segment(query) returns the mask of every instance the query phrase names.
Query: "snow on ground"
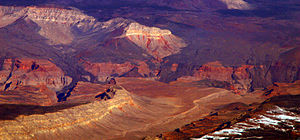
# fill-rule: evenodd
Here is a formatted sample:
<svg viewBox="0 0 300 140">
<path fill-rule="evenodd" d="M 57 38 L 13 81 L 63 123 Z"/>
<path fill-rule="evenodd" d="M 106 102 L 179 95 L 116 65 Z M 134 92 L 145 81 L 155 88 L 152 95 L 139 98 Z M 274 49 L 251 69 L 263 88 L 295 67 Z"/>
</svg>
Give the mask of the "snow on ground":
<svg viewBox="0 0 300 140">
<path fill-rule="evenodd" d="M 296 122 L 300 122 L 300 118 L 299 114 L 296 114 L 285 109 L 277 106 L 275 106 L 275 108 L 266 112 L 265 114 L 261 115 L 257 115 L 247 119 L 245 121 L 241 122 L 235 124 L 229 128 L 223 129 L 204 136 L 200 138 L 193 138 L 193 140 L 203 140 L 212 139 L 216 140 L 225 139 L 229 139 L 231 135 L 232 136 L 240 136 L 244 133 L 250 130 L 257 129 L 270 128 L 278 131 L 282 131 L 284 132 L 290 130 L 297 131 L 294 126 Z M 259 137 L 254 136 L 256 138 L 261 139 L 264 137 L 257 136 Z M 283 126 L 287 126 L 288 127 L 283 127 Z"/>
</svg>

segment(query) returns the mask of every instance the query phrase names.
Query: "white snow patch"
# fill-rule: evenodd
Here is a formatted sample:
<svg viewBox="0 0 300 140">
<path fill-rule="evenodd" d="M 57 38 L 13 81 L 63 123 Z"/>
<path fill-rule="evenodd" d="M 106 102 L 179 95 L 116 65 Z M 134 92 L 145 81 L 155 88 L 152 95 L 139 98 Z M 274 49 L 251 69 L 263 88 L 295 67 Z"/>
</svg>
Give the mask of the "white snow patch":
<svg viewBox="0 0 300 140">
<path fill-rule="evenodd" d="M 225 140 L 230 138 L 226 137 L 215 136 L 206 135 L 200 138 L 190 138 L 193 140 L 211 140 L 209 139 L 218 140 Z"/>
<path fill-rule="evenodd" d="M 295 122 L 300 122 L 300 116 L 283 108 L 276 106 L 275 105 L 275 109 L 270 110 L 265 113 L 267 114 L 262 115 L 258 115 L 251 118 L 246 119 L 244 122 L 240 122 L 235 124 L 229 128 L 213 132 L 215 133 L 208 134 L 200 138 L 194 139 L 192 140 L 204 140 L 211 139 L 215 140 L 224 139 L 230 139 L 230 136 L 239 135 L 243 135 L 244 132 L 248 130 L 259 129 L 264 128 L 264 126 L 275 129 L 276 130 L 282 131 L 284 132 L 290 130 L 295 130 L 294 123 Z M 284 125 L 291 127 L 289 128 L 281 128 L 283 124 Z M 256 137 L 255 135 L 255 138 L 261 139 L 264 137 Z"/>
<path fill-rule="evenodd" d="M 214 132 L 213 134 L 220 135 L 242 135 L 242 132 L 244 132 L 244 129 L 234 128 L 230 129 L 223 129 L 219 131 Z"/>
<path fill-rule="evenodd" d="M 286 115 L 284 114 L 280 115 L 273 115 L 271 116 L 282 120 L 293 120 L 300 121 L 300 117 Z"/>
<path fill-rule="evenodd" d="M 284 109 L 277 106 L 274 107 L 277 108 L 269 111 L 266 112 L 268 113 L 272 113 L 270 114 L 277 113 L 287 113 L 290 111 L 287 111 Z"/>
<path fill-rule="evenodd" d="M 280 122 L 282 121 L 275 120 L 270 118 L 263 115 L 259 115 L 260 118 L 258 119 L 249 119 L 250 122 L 261 124 L 268 125 L 278 125 L 279 121 Z"/>
</svg>

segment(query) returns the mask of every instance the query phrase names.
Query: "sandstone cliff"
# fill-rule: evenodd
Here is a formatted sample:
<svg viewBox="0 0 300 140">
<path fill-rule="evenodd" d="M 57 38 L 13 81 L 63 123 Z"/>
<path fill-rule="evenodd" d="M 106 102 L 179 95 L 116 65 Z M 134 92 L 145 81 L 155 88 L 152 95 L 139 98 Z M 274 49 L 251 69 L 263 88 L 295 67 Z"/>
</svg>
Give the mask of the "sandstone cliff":
<svg viewBox="0 0 300 140">
<path fill-rule="evenodd" d="M 121 76 L 135 68 L 139 69 L 138 70 L 137 72 L 143 77 L 147 77 L 153 74 L 152 70 L 150 70 L 149 66 L 143 61 L 136 61 L 136 63 L 134 64 L 130 62 L 121 63 L 121 64 L 109 62 L 107 63 L 93 63 L 86 61 L 82 61 L 84 69 L 92 74 L 96 77 L 98 81 L 104 82 L 106 81 L 108 77 L 117 77 Z"/>
<path fill-rule="evenodd" d="M 18 58 L 16 59 L 5 59 L 0 72 L 1 76 L 0 78 L 1 86 L 1 91 L 13 90 L 21 86 L 25 86 L 30 85 L 34 86 L 43 85 L 54 91 L 58 91 L 60 90 L 67 85 L 71 83 L 72 79 L 71 77 L 65 76 L 64 72 L 54 64 L 47 60 L 40 59 Z"/>
<path fill-rule="evenodd" d="M 130 39 L 130 40 L 136 44 L 141 47 L 154 57 L 158 59 L 161 59 L 167 56 L 180 52 L 181 48 L 185 47 L 187 46 L 185 42 L 180 38 L 172 34 L 171 31 L 167 30 L 160 29 L 155 27 L 149 27 L 136 23 L 132 23 L 127 27 L 125 29 L 125 36 Z"/>
</svg>

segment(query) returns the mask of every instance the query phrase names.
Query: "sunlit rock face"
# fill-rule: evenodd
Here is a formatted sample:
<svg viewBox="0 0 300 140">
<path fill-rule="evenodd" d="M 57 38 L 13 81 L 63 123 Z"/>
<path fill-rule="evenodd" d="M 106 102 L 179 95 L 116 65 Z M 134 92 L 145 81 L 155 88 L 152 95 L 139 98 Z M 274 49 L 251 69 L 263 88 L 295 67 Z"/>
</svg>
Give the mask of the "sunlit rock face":
<svg viewBox="0 0 300 140">
<path fill-rule="evenodd" d="M 0 72 L 1 91 L 13 90 L 21 86 L 26 86 L 31 85 L 33 86 L 44 85 L 50 89 L 54 91 L 58 91 L 60 90 L 65 86 L 70 84 L 72 80 L 72 78 L 65 76 L 64 72 L 54 64 L 47 60 L 37 59 L 21 58 L 23 59 L 8 59 L 4 60 L 3 67 L 1 71 Z"/>
<path fill-rule="evenodd" d="M 246 10 L 252 9 L 252 6 L 248 3 L 243 0 L 219 0 L 222 2 L 225 4 L 226 4 L 227 8 L 230 9 Z"/>
<path fill-rule="evenodd" d="M 50 8 L 44 7 L 17 7 L 9 6 L 11 7 L 0 6 L 0 27 L 3 27 L 12 23 L 18 19 L 23 18 L 26 20 L 30 20 L 34 22 L 40 26 L 39 34 L 44 37 L 48 39 L 48 44 L 52 45 L 63 44 L 68 44 L 73 41 L 74 37 L 71 30 L 71 26 L 76 26 L 79 28 L 86 28 L 86 26 L 93 27 L 96 23 L 94 18 L 86 15 L 81 12 L 81 11 L 73 9 Z"/>
<path fill-rule="evenodd" d="M 131 23 L 125 30 L 125 35 L 126 37 L 137 45 L 145 50 L 154 57 L 158 59 L 160 59 L 173 54 L 180 52 L 181 48 L 186 47 L 187 45 L 182 39 L 172 34 L 171 31 L 154 27 L 149 27 L 142 25 L 138 23 Z"/>
<path fill-rule="evenodd" d="M 165 57 L 180 52 L 181 48 L 186 47 L 187 45 L 184 40 L 174 35 L 170 30 L 157 28 L 158 27 L 148 27 L 140 24 L 134 21 L 122 18 L 117 18 L 109 20 L 105 22 L 99 22 L 93 17 L 87 15 L 76 9 L 49 8 L 47 7 L 17 7 L 9 6 L 11 7 L 1 6 L 0 9 L 0 27 L 3 27 L 13 23 L 18 19 L 23 19 L 28 22 L 32 21 L 40 27 L 38 34 L 46 38 L 46 42 L 50 45 L 66 45 L 77 41 L 73 39 L 79 36 L 73 32 L 78 32 L 82 33 L 86 32 L 99 34 L 99 36 L 104 34 L 108 34 L 112 37 L 118 38 L 118 36 L 125 37 L 144 50 L 157 59 L 160 60 Z M 123 31 L 123 35 L 114 33 L 119 31 Z"/>
</svg>

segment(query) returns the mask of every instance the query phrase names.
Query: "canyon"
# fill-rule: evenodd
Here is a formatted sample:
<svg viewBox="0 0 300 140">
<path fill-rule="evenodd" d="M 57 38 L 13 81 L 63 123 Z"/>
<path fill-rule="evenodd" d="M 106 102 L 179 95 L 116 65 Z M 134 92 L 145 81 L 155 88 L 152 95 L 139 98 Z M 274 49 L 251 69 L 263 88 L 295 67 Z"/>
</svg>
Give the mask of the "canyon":
<svg viewBox="0 0 300 140">
<path fill-rule="evenodd" d="M 230 137 L 239 138 L 251 138 L 251 134 L 257 138 L 266 137 L 257 130 L 265 129 L 272 134 L 286 137 L 285 132 L 290 132 L 293 138 L 299 137 L 297 103 L 299 90 L 300 68 L 299 2 L 295 0 L 283 1 L 260 0 L 256 1 L 232 0 L 189 0 L 185 1 L 175 0 L 124 0 L 120 1 L 86 0 L 43 0 L 39 1 L 25 0 L 14 2 L 3 0 L 0 5 L 0 139 L 71 139 L 75 137 L 82 139 L 182 139 L 198 138 L 203 139 Z M 286 126 L 294 125 L 283 131 L 277 131 L 282 125 L 265 125 L 266 118 L 272 122 L 286 122 Z M 276 115 L 294 118 L 286 120 L 277 117 Z M 280 101 L 280 97 L 290 105 L 286 106 L 284 101 Z M 233 135 L 227 134 L 232 131 Z"/>
<path fill-rule="evenodd" d="M 60 109 L 56 106 L 43 108 L 34 106 L 35 110 L 32 115 L 20 115 L 13 119 L 1 121 L 1 138 L 8 139 L 28 139 L 37 138 L 41 139 L 50 138 L 60 138 L 69 139 L 76 135 L 78 139 L 89 137 L 89 139 L 128 139 L 132 138 L 137 139 L 141 139 L 147 135 L 152 135 L 162 131 L 170 130 L 175 126 L 179 126 L 183 123 L 187 123 L 195 118 L 199 117 L 199 113 L 203 115 L 207 114 L 217 106 L 236 101 L 241 101 L 247 103 L 254 101 L 259 101 L 252 97 L 241 97 L 223 89 L 187 87 L 186 84 L 178 83 L 170 85 L 158 82 L 141 79 L 131 78 L 122 78 L 117 80 L 120 85 L 113 87 L 116 91 L 115 96 L 111 99 L 104 101 L 95 100 L 91 101 L 94 96 L 89 98 L 91 102 L 78 105 L 56 112 L 50 110 Z M 73 94 L 69 97 L 71 102 L 72 97 L 77 95 Z M 219 101 L 214 104 L 209 103 L 212 101 Z M 73 105 L 67 102 L 58 105 L 68 104 Z M 46 111 L 38 113 L 40 109 Z M 119 124 L 116 129 L 115 124 Z M 26 106 L 20 108 L 26 109 Z M 142 125 L 148 127 L 139 127 Z M 153 86 L 149 87 L 150 83 Z M 8 108 L 8 110 L 14 108 Z M 7 114 L 1 114 L 5 116 Z M 14 130 L 12 133 L 10 130 Z"/>
</svg>

